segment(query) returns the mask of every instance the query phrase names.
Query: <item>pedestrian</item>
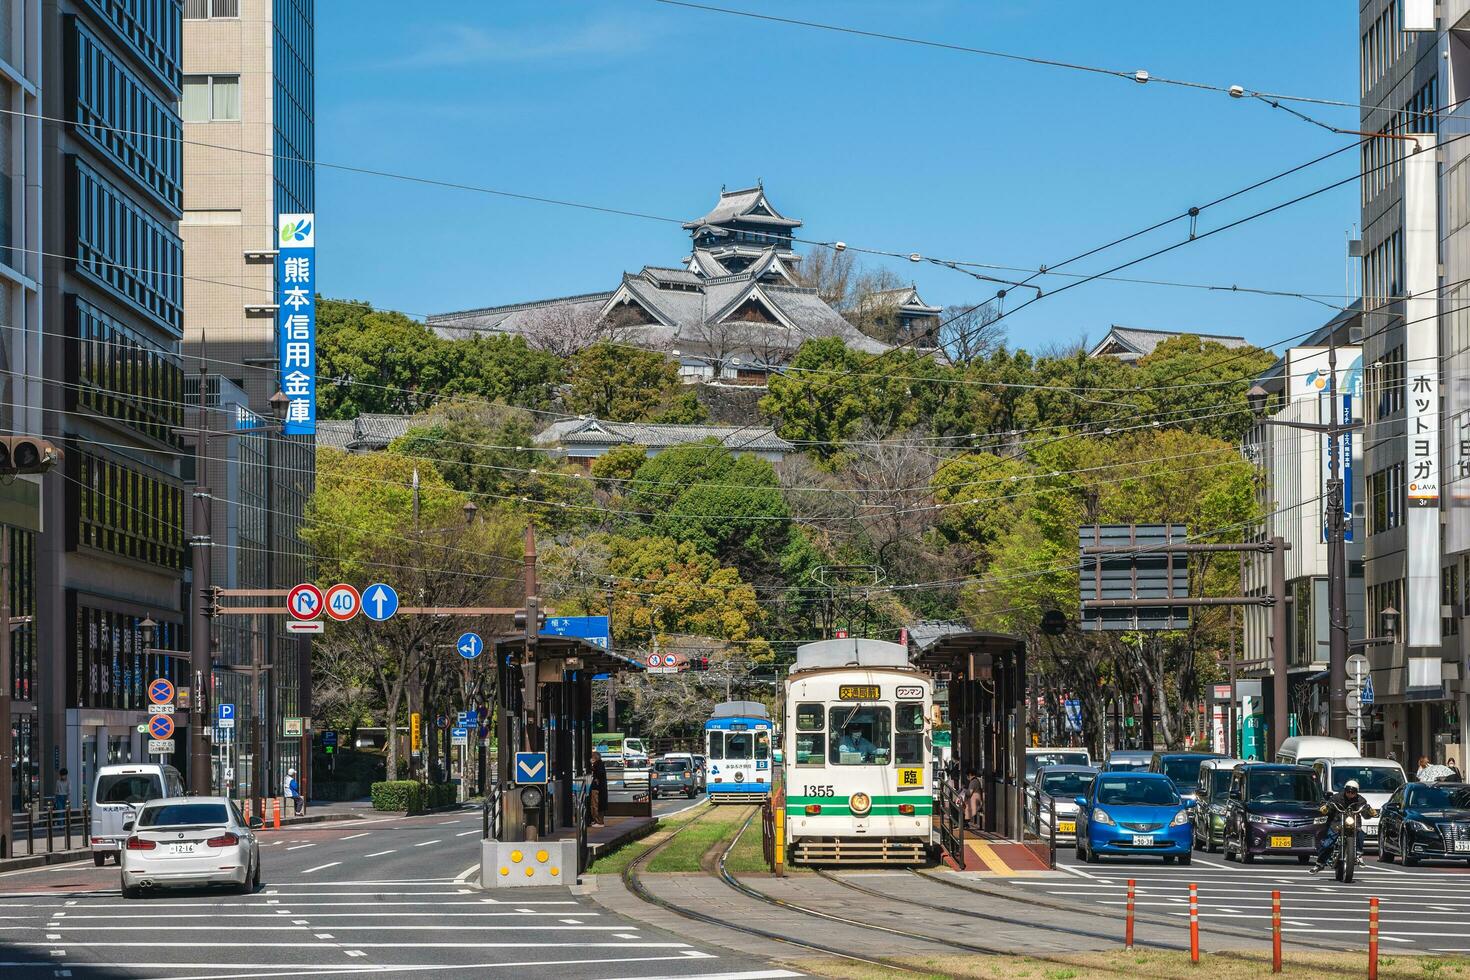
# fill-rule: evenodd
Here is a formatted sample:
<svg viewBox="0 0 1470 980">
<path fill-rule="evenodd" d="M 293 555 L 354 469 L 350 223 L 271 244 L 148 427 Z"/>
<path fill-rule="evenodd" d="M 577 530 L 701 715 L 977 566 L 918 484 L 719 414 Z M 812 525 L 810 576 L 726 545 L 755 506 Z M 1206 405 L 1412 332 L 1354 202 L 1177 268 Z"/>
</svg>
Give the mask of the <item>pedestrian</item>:
<svg viewBox="0 0 1470 980">
<path fill-rule="evenodd" d="M 1426 756 L 1421 755 L 1418 760 L 1418 764 L 1416 768 L 1416 780 L 1421 782 L 1426 781 L 1426 776 L 1425 772 L 1428 768 L 1430 764 L 1430 759 Z"/>
<path fill-rule="evenodd" d="M 591 774 L 592 778 L 589 801 L 590 807 L 590 822 L 592 826 L 604 826 L 603 816 L 606 806 L 608 788 L 606 768 L 599 752 L 594 751 L 591 756 Z"/>
<path fill-rule="evenodd" d="M 71 791 L 68 769 L 62 767 L 59 771 L 55 786 L 54 799 L 54 810 L 65 812 L 68 808 Z"/>
<path fill-rule="evenodd" d="M 1464 782 L 1464 777 L 1462 771 L 1460 770 L 1454 757 L 1447 758 L 1446 764 L 1452 773 L 1451 779 L 1455 782 Z"/>
<path fill-rule="evenodd" d="M 300 787 L 297 777 L 297 771 L 293 768 L 288 769 L 287 795 L 292 801 L 294 815 L 299 816 L 304 815 L 304 799 L 301 795 Z"/>
<path fill-rule="evenodd" d="M 983 829 L 981 817 L 983 805 L 983 795 L 982 782 L 975 769 L 969 769 L 967 775 L 965 787 L 964 808 L 964 815 L 965 823 L 978 831 Z"/>
</svg>

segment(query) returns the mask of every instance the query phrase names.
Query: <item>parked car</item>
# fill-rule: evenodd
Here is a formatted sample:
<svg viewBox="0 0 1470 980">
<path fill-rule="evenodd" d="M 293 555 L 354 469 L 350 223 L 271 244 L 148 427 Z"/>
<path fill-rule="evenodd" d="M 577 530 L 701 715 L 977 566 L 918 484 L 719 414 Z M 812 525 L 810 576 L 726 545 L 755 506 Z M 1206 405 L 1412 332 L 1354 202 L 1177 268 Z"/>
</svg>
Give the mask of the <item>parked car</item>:
<svg viewBox="0 0 1470 980">
<path fill-rule="evenodd" d="M 1112 772 L 1127 771 L 1144 771 L 1149 768 L 1153 753 L 1148 750 L 1123 750 L 1115 750 L 1109 755 L 1103 770 Z"/>
<path fill-rule="evenodd" d="M 1166 863 L 1190 864 L 1193 846 L 1190 812 L 1195 803 L 1180 796 L 1172 781 L 1166 775 L 1144 772 L 1100 773 L 1090 783 L 1089 792 L 1074 799 L 1077 808 L 1076 846 L 1078 859 L 1095 864 L 1104 855 L 1161 855 Z"/>
<path fill-rule="evenodd" d="M 705 792 L 707 788 L 708 760 L 705 755 L 695 754 L 693 757 L 695 762 L 698 781 L 698 788 L 700 792 Z M 779 758 L 777 762 L 779 765 Z"/>
<path fill-rule="evenodd" d="M 1092 762 L 1089 751 L 1084 748 L 1058 747 L 1033 747 L 1025 749 L 1025 782 L 1029 784 L 1034 780 L 1037 769 L 1046 766 L 1071 765 L 1091 766 Z"/>
<path fill-rule="evenodd" d="M 1341 791 L 1349 780 L 1357 780 L 1361 794 L 1375 810 L 1382 810 L 1393 794 L 1407 782 L 1402 766 L 1390 759 L 1358 758 L 1342 759 L 1320 759 L 1312 765 L 1322 785 L 1324 793 L 1328 795 Z M 1371 847 L 1379 845 L 1379 817 L 1365 818 L 1362 821 L 1366 844 Z"/>
<path fill-rule="evenodd" d="M 1234 769 L 1244 764 L 1243 760 L 1231 758 L 1208 758 L 1200 764 L 1197 787 L 1196 806 L 1192 812 L 1195 844 L 1207 852 L 1213 853 L 1222 842 L 1231 780 Z"/>
<path fill-rule="evenodd" d="M 1286 764 L 1302 764 L 1309 765 L 1323 759 L 1349 759 L 1361 757 L 1361 753 L 1352 742 L 1342 739 L 1320 736 L 1293 736 L 1284 740 L 1275 755 L 1275 762 Z"/>
<path fill-rule="evenodd" d="M 1379 822 L 1380 837 L 1379 860 L 1390 863 L 1397 856 L 1408 867 L 1425 858 L 1470 859 L 1470 784 L 1441 782 L 1429 783 L 1411 782 L 1399 787 L 1383 807 Z"/>
<path fill-rule="evenodd" d="M 1309 766 L 1268 763 L 1247 763 L 1233 770 L 1228 800 L 1222 848 L 1227 861 L 1237 857 L 1247 864 L 1259 856 L 1294 856 L 1305 865 L 1316 853 L 1327 829 L 1328 817 L 1318 812 L 1323 800 L 1322 789 L 1314 771 Z"/>
<path fill-rule="evenodd" d="M 119 857 L 123 842 L 130 836 L 123 826 L 135 817 L 139 807 L 154 799 L 183 797 L 186 790 L 179 772 L 172 766 L 156 764 L 115 764 L 101 767 L 97 774 L 90 799 L 91 821 L 90 846 L 95 865 L 101 867 L 109 854 Z"/>
<path fill-rule="evenodd" d="M 184 796 L 155 799 L 140 806 L 134 817 L 125 822 L 128 836 L 120 856 L 122 893 L 125 898 L 139 898 L 144 890 L 156 887 L 226 885 L 241 893 L 248 893 L 260 883 L 260 853 L 255 835 L 228 797 Z"/>
<path fill-rule="evenodd" d="M 1075 800 L 1077 796 L 1086 794 L 1092 780 L 1100 771 L 1095 767 L 1066 765 L 1044 767 L 1038 770 L 1035 780 L 1026 790 L 1029 822 L 1034 832 L 1045 838 L 1050 837 L 1053 806 L 1056 816 L 1056 840 L 1071 842 L 1075 839 L 1077 806 Z"/>
<path fill-rule="evenodd" d="M 692 757 L 688 755 L 662 757 L 654 764 L 649 783 L 649 790 L 653 799 L 678 794 L 692 799 L 697 793 L 697 780 Z"/>
<path fill-rule="evenodd" d="M 1224 758 L 1216 753 L 1162 751 L 1152 754 L 1149 771 L 1166 775 L 1172 780 L 1181 795 L 1189 799 L 1196 799 L 1200 764 L 1208 759 Z"/>
</svg>

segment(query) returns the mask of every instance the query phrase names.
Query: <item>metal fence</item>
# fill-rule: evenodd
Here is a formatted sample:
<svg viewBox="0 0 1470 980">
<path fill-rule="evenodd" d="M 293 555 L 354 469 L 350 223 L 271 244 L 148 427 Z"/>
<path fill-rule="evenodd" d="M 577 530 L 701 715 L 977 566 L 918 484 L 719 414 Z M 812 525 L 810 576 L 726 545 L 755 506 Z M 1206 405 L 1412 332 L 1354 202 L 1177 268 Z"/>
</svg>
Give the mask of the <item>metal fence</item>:
<svg viewBox="0 0 1470 980">
<path fill-rule="evenodd" d="M 8 840 L 10 853 L 0 853 L 0 858 L 25 856 L 71 850 L 75 848 L 88 846 L 90 835 L 90 809 L 56 808 L 53 804 L 42 807 L 32 808 L 13 815 L 11 830 Z"/>
</svg>

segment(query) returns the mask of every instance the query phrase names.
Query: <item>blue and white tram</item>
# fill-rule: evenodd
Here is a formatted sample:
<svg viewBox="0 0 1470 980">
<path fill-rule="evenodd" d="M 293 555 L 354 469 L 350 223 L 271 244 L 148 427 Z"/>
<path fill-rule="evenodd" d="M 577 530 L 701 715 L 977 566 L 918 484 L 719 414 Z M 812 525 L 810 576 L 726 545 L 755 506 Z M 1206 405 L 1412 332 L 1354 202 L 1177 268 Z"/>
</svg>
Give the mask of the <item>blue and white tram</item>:
<svg viewBox="0 0 1470 980">
<path fill-rule="evenodd" d="M 768 709 L 762 703 L 750 701 L 731 701 L 716 705 L 704 728 L 707 763 L 706 788 L 711 802 L 763 802 L 769 798 L 772 785 L 772 723 Z"/>
</svg>

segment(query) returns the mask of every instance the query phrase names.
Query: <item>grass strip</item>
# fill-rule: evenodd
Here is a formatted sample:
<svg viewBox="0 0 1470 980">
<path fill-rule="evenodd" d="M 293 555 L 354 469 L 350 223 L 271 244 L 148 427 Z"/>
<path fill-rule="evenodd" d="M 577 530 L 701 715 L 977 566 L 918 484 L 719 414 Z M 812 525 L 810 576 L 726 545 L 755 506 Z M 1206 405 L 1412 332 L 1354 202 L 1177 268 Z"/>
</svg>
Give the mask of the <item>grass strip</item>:
<svg viewBox="0 0 1470 980">
<path fill-rule="evenodd" d="M 1271 975 L 1270 951 L 1203 952 L 1199 966 L 1192 965 L 1187 952 L 1141 950 L 1051 954 L 1045 961 L 1022 955 L 1008 956 L 896 956 L 890 958 L 935 977 L 957 977 L 981 980 L 1112 980 L 1147 977 L 1151 980 L 1183 980 L 1207 976 L 1212 980 L 1248 980 Z M 1337 953 L 1289 952 L 1284 956 L 1283 976 L 1295 980 L 1322 980 L 1365 975 L 1367 962 L 1366 951 Z M 1379 956 L 1379 980 L 1422 980 L 1427 977 L 1470 977 L 1470 958 L 1395 953 Z M 887 980 L 893 972 L 852 962 L 815 957 L 792 960 L 788 965 L 816 974 L 848 980 Z"/>
</svg>

